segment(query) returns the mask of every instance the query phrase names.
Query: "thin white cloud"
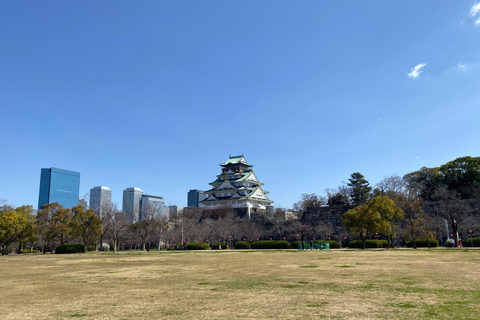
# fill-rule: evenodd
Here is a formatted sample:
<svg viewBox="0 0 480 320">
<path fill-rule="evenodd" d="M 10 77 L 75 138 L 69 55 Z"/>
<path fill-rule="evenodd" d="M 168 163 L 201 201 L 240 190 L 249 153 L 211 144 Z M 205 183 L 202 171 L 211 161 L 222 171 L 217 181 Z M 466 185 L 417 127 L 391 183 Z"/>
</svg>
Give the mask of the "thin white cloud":
<svg viewBox="0 0 480 320">
<path fill-rule="evenodd" d="M 460 63 L 458 63 L 456 70 L 460 72 L 464 72 L 468 70 L 468 69 L 467 65 Z"/>
<path fill-rule="evenodd" d="M 471 9 L 470 11 L 470 15 L 473 17 L 477 15 L 476 14 L 480 11 L 480 2 L 475 4 L 474 4 Z"/>
<path fill-rule="evenodd" d="M 426 66 L 426 63 L 422 63 L 415 66 L 415 67 L 411 69 L 411 71 L 407 76 L 412 78 L 414 79 L 418 77 L 419 77 L 420 73 L 423 72 L 421 69 Z"/>
<path fill-rule="evenodd" d="M 474 22 L 475 26 L 479 26 L 480 24 L 480 18 L 479 18 Z"/>
</svg>

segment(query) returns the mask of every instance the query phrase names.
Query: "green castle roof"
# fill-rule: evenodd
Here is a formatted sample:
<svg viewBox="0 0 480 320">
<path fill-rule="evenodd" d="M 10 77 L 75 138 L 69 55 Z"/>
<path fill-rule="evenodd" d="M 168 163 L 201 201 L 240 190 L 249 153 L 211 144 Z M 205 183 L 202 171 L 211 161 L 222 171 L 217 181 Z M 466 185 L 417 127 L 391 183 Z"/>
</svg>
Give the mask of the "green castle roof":
<svg viewBox="0 0 480 320">
<path fill-rule="evenodd" d="M 250 167 L 252 167 L 254 166 L 246 162 L 244 155 L 243 154 L 239 156 L 229 156 L 229 159 L 225 162 L 219 165 L 222 166 L 226 166 L 230 164 L 243 164 Z"/>
</svg>

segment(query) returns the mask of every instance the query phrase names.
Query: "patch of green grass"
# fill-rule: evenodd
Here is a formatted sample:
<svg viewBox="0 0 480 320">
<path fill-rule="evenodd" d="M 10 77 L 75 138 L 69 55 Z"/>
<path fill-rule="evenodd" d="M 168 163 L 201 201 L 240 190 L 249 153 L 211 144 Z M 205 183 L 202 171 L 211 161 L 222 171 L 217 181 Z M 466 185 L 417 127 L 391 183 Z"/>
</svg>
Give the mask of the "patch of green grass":
<svg viewBox="0 0 480 320">
<path fill-rule="evenodd" d="M 396 307 L 401 308 L 416 308 L 416 306 L 414 304 L 410 303 L 400 303 L 402 304 L 397 304 Z"/>
<path fill-rule="evenodd" d="M 303 286 L 297 285 L 289 285 L 287 286 L 283 286 L 283 288 L 298 288 Z"/>
<path fill-rule="evenodd" d="M 86 314 L 84 314 L 76 313 L 68 316 L 69 317 L 84 317 L 88 315 Z"/>
<path fill-rule="evenodd" d="M 338 266 L 341 268 L 350 268 L 355 266 L 344 265 Z"/>
<path fill-rule="evenodd" d="M 208 285 L 211 283 L 203 282 L 202 283 L 198 283 L 198 285 Z"/>
<path fill-rule="evenodd" d="M 251 289 L 256 287 L 265 285 L 266 284 L 262 281 L 265 279 L 261 278 L 231 278 L 233 279 L 229 279 L 222 285 L 227 289 L 234 289 L 239 290 Z"/>
<path fill-rule="evenodd" d="M 310 282 L 304 281 L 301 281 L 297 283 L 301 284 L 307 284 Z"/>
<path fill-rule="evenodd" d="M 328 302 L 324 301 L 326 302 L 322 302 L 318 304 L 307 304 L 306 307 L 322 307 L 328 304 Z"/>
<path fill-rule="evenodd" d="M 173 315 L 181 315 L 186 312 L 183 311 L 173 310 L 169 311 L 168 311 L 164 314 L 168 316 Z"/>
<path fill-rule="evenodd" d="M 320 266 L 316 265 L 310 264 L 312 265 L 308 265 L 300 266 L 300 268 L 317 268 Z"/>
</svg>

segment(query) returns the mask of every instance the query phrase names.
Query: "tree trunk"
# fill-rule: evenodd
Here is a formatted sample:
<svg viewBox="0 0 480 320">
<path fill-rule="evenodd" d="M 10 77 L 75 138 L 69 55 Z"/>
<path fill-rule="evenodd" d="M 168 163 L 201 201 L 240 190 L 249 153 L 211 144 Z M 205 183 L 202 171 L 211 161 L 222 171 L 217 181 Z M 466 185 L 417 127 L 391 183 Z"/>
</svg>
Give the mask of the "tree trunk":
<svg viewBox="0 0 480 320">
<path fill-rule="evenodd" d="M 117 251 L 117 239 L 114 239 L 114 253 L 118 252 Z"/>
<path fill-rule="evenodd" d="M 454 244 L 455 242 L 454 246 L 457 247 L 458 247 L 458 225 L 457 223 L 453 223 L 452 226 L 453 235 L 454 239 Z"/>
</svg>

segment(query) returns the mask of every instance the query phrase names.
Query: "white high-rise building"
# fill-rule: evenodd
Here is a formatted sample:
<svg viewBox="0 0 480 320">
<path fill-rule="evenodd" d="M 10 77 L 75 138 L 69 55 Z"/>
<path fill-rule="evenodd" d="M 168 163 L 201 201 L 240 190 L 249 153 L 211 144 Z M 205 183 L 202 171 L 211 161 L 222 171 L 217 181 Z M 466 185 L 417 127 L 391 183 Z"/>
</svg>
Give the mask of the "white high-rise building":
<svg viewBox="0 0 480 320">
<path fill-rule="evenodd" d="M 140 221 L 154 218 L 158 216 L 162 216 L 166 214 L 165 209 L 165 201 L 163 197 L 148 195 L 142 195 L 140 199 Z"/>
<path fill-rule="evenodd" d="M 108 187 L 102 186 L 98 186 L 91 189 L 90 190 L 90 207 L 97 215 L 101 215 L 103 210 L 110 207 L 111 205 L 112 195 L 112 191 Z"/>
<path fill-rule="evenodd" d="M 140 201 L 142 194 L 143 196 L 144 191 L 139 188 L 132 187 L 124 190 L 123 193 L 123 206 L 122 208 L 127 217 L 130 221 L 134 223 L 140 221 Z"/>
</svg>

